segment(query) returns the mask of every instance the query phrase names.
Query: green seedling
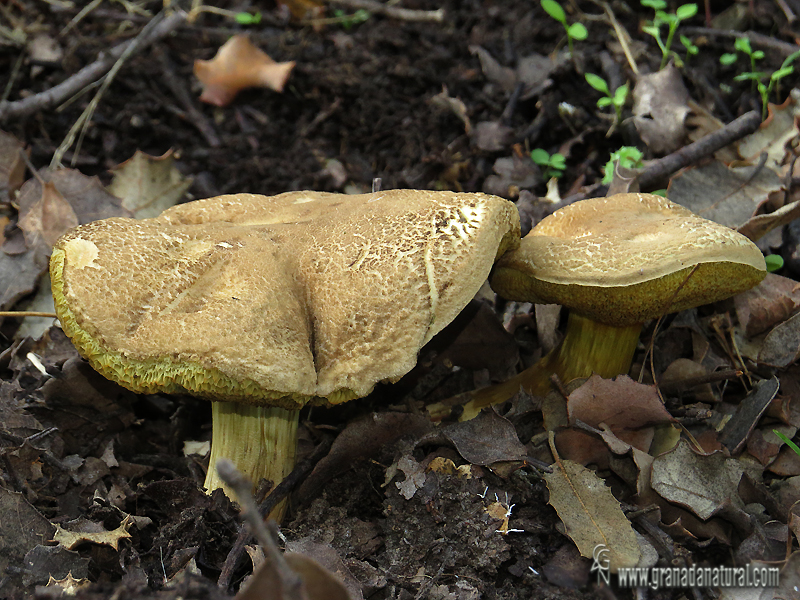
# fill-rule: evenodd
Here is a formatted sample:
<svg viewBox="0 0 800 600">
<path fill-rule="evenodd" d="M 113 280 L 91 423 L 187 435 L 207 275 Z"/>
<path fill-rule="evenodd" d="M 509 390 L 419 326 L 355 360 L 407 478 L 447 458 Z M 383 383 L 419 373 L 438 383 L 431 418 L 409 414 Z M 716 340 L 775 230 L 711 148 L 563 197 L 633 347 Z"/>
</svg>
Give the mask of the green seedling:
<svg viewBox="0 0 800 600">
<path fill-rule="evenodd" d="M 566 168 L 565 157 L 559 153 L 550 154 L 545 150 L 541 148 L 537 148 L 531 151 L 530 155 L 533 162 L 543 168 L 545 177 L 549 179 L 553 177 L 560 178 Z"/>
<path fill-rule="evenodd" d="M 547 14 L 560 23 L 564 27 L 567 37 L 569 51 L 571 57 L 573 54 L 573 40 L 581 41 L 586 39 L 588 35 L 588 31 L 584 25 L 578 22 L 568 25 L 565 12 L 559 3 L 554 0 L 541 0 L 541 5 Z"/>
<path fill-rule="evenodd" d="M 687 37 L 683 35 L 680 35 L 679 38 L 686 51 L 686 55 L 685 62 L 688 62 L 690 56 L 696 56 L 699 52 L 699 48 Z"/>
<path fill-rule="evenodd" d="M 235 18 L 236 22 L 242 25 L 258 25 L 261 21 L 261 16 L 260 12 L 256 12 L 255 14 L 251 14 L 247 12 L 239 12 L 235 14 Z"/>
<path fill-rule="evenodd" d="M 631 146 L 623 146 L 610 154 L 610 158 L 604 168 L 604 176 L 602 180 L 602 184 L 611 184 L 617 163 L 622 167 L 631 169 L 638 168 L 643 166 L 642 160 L 643 154 L 638 148 Z"/>
<path fill-rule="evenodd" d="M 587 73 L 585 75 L 586 82 L 595 89 L 606 96 L 599 98 L 596 105 L 600 108 L 604 108 L 608 106 L 613 106 L 615 110 L 617 121 L 621 121 L 622 117 L 622 109 L 625 104 L 629 90 L 629 85 L 626 83 L 615 90 L 612 94 L 606 81 L 601 77 L 595 74 Z"/>
<path fill-rule="evenodd" d="M 766 119 L 767 115 L 769 97 L 772 92 L 776 87 L 781 80 L 794 72 L 794 67 L 790 64 L 800 56 L 800 51 L 795 52 L 786 58 L 779 69 L 769 74 L 755 70 L 755 61 L 763 57 L 763 52 L 759 51 L 752 52 L 748 38 L 738 38 L 735 47 L 750 57 L 752 71 L 741 73 L 733 78 L 737 81 L 751 81 L 754 89 L 758 91 L 762 102 L 762 120 Z M 722 64 L 733 64 L 730 62 L 724 63 L 721 59 Z"/>
<path fill-rule="evenodd" d="M 655 9 L 655 17 L 642 28 L 643 32 L 653 36 L 662 53 L 662 60 L 659 68 L 663 69 L 666 65 L 670 56 L 674 56 L 679 62 L 680 59 L 676 53 L 671 50 L 672 43 L 679 24 L 683 21 L 691 18 L 697 14 L 698 8 L 696 4 L 686 4 L 678 7 L 674 13 L 666 13 L 667 3 L 663 0 L 641 0 L 641 5 Z M 661 25 L 668 25 L 667 36 L 665 42 L 661 36 Z M 697 54 L 690 51 L 688 45 L 682 41 L 687 49 L 688 54 Z M 690 45 L 696 50 L 695 46 L 686 38 Z"/>
<path fill-rule="evenodd" d="M 796 454 L 800 455 L 800 447 L 788 438 L 786 435 L 775 429 L 773 429 L 773 433 L 793 450 Z"/>
<path fill-rule="evenodd" d="M 781 255 L 770 254 L 765 256 L 767 271 L 771 273 L 780 270 L 784 265 L 784 261 Z"/>
</svg>

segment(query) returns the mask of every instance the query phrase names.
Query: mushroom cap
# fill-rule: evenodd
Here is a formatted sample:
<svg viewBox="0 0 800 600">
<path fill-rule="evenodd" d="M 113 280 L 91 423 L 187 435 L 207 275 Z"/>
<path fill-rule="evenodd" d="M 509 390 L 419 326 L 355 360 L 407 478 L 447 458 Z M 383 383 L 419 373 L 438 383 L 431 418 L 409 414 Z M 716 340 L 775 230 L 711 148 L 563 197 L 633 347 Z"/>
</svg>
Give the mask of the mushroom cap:
<svg viewBox="0 0 800 600">
<path fill-rule="evenodd" d="M 56 310 L 65 332 L 98 372 L 136 392 L 186 392 L 211 399 L 298 408 L 311 399 L 336 403 L 368 394 L 378 381 L 396 381 L 414 366 L 419 349 L 458 314 L 482 285 L 497 257 L 519 244 L 519 220 L 514 204 L 486 194 L 393 190 L 369 194 L 347 195 L 308 191 L 286 193 L 272 197 L 248 194 L 220 196 L 172 207 L 153 219 L 111 218 L 73 229 L 55 244 L 50 264 Z"/>
<path fill-rule="evenodd" d="M 651 194 L 627 193 L 576 202 L 561 209 L 539 222 L 522 241 L 520 247 L 498 261 L 491 279 L 492 289 L 507 299 L 562 304 L 598 322 L 618 326 L 629 326 L 663 315 L 723 299 L 749 289 L 762 280 L 767 272 L 763 255 L 751 241 L 732 229 L 700 217 L 680 205 Z"/>
</svg>

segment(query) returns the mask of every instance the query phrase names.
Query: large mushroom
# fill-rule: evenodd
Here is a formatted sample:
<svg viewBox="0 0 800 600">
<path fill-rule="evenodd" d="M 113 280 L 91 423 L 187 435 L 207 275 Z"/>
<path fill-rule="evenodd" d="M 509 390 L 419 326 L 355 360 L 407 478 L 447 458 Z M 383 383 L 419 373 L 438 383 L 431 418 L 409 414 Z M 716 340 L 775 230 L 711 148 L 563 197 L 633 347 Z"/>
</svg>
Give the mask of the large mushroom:
<svg viewBox="0 0 800 600">
<path fill-rule="evenodd" d="M 729 228 L 700 217 L 681 206 L 651 194 L 627 193 L 576 202 L 541 220 L 521 242 L 521 246 L 498 261 L 491 278 L 492 289 L 507 299 L 531 302 L 560 304 L 570 309 L 566 333 L 562 343 L 540 361 L 507 382 L 475 392 L 471 401 L 465 407 L 464 418 L 472 417 L 480 408 L 508 399 L 522 387 L 533 394 L 544 395 L 550 388 L 550 375 L 555 374 L 564 382 L 596 373 L 606 379 L 629 371 L 643 322 L 660 316 L 728 298 L 758 284 L 767 274 L 763 255 L 749 239 Z"/>
<path fill-rule="evenodd" d="M 414 366 L 419 349 L 457 315 L 484 282 L 496 258 L 519 245 L 519 219 L 513 203 L 486 194 L 393 190 L 353 196 L 316 192 L 291 192 L 272 197 L 238 194 L 201 200 L 170 208 L 156 218 L 140 220 L 113 218 L 81 226 L 62 237 L 54 247 L 50 267 L 56 310 L 64 331 L 97 372 L 137 393 L 187 393 L 214 400 L 211 460 L 205 486 L 210 490 L 224 486 L 213 468 L 218 457 L 228 457 L 252 480 L 280 481 L 293 467 L 299 409 L 309 402 L 336 404 L 369 394 L 378 381 L 396 381 Z"/>
</svg>

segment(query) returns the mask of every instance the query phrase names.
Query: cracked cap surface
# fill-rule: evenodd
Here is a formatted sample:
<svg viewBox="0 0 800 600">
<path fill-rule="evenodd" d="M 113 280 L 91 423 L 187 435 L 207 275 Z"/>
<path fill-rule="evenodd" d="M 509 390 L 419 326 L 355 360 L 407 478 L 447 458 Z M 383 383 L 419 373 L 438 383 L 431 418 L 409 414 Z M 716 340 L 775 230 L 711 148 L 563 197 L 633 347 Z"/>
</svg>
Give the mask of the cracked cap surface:
<svg viewBox="0 0 800 600">
<path fill-rule="evenodd" d="M 599 322 L 620 326 L 633 325 L 661 315 L 724 299 L 751 288 L 760 282 L 767 273 L 763 255 L 750 240 L 732 229 L 700 217 L 680 205 L 651 194 L 628 193 L 576 202 L 561 209 L 539 222 L 522 241 L 520 248 L 506 255 L 499 261 L 492 275 L 491 285 L 498 294 L 512 300 L 561 304 Z"/>
<path fill-rule="evenodd" d="M 156 218 L 140 220 L 116 218 L 89 223 L 66 234 L 54 246 L 50 267 L 56 310 L 64 330 L 82 354 L 103 375 L 136 392 L 187 392 L 208 398 L 298 408 L 314 396 L 335 403 L 367 395 L 378 381 L 396 381 L 414 366 L 419 349 L 458 314 L 479 289 L 496 258 L 519 244 L 519 218 L 514 203 L 486 194 L 391 190 L 354 196 L 319 192 L 291 192 L 272 197 L 239 193 L 173 206 Z"/>
</svg>

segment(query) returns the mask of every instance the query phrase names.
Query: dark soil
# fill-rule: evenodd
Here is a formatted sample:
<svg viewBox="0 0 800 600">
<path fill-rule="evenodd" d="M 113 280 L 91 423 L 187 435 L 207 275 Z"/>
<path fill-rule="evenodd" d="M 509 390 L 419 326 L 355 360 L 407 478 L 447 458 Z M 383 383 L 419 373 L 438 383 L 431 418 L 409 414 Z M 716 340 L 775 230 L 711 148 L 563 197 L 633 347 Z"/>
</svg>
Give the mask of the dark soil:
<svg viewBox="0 0 800 600">
<path fill-rule="evenodd" d="M 490 191 L 516 200 L 521 190 L 536 219 L 560 206 L 534 202 L 545 193 L 545 180 L 535 168 L 525 186 L 487 184 L 495 159 L 541 148 L 566 155 L 567 168 L 558 186 L 565 201 L 606 194 L 599 182 L 609 152 L 624 144 L 637 144 L 634 128 L 623 125 L 607 138 L 610 122 L 595 105 L 599 95 L 585 83 L 582 72 L 600 73 L 613 82 L 632 78 L 605 22 L 585 17 L 590 35 L 529 99 L 488 80 L 471 46 L 481 46 L 506 68 L 532 53 L 547 55 L 563 45 L 563 30 L 532 0 L 410 0 L 405 8 L 446 11 L 443 23 L 412 22 L 376 15 L 348 30 L 335 24 L 316 28 L 285 19 L 285 9 L 264 1 L 262 24 L 246 29 L 255 43 L 277 61 L 297 61 L 284 93 L 247 89 L 223 110 L 199 103 L 193 60 L 210 58 L 231 35 L 244 30 L 219 16 L 205 15 L 128 60 L 100 102 L 78 156 L 68 153 L 65 162 L 108 183 L 110 169 L 140 150 L 157 157 L 172 149 L 183 174 L 193 178 L 189 200 L 237 192 L 273 194 L 290 190 L 368 191 L 379 177 L 382 187 Z M 215 585 L 239 530 L 238 510 L 219 492 L 209 496 L 200 490 L 206 465 L 196 456 L 184 456 L 183 441 L 210 439 L 210 409 L 206 403 L 185 397 L 136 396 L 94 374 L 57 327 L 39 341 L 13 342 L 17 322 L 7 319 L 2 323 L 0 406 L 2 451 L 0 521 L 19 516 L 19 539 L 0 578 L 0 597 L 57 597 L 46 576 L 85 578 L 94 583 L 78 591 L 77 598 L 228 598 L 252 569 L 246 554 L 238 562 L 228 588 Z M 296 495 L 281 530 L 289 543 L 309 539 L 336 549 L 366 598 L 411 599 L 633 597 L 629 590 L 598 590 L 549 505 L 547 489 L 531 465 L 501 475 L 477 466 L 471 479 L 432 471 L 409 500 L 401 494 L 402 473 L 386 482 L 386 471 L 405 453 L 424 465 L 437 455 L 465 463 L 448 444 L 434 441 L 417 445 L 421 434 L 409 426 L 409 438 L 330 470 L 311 493 Z M 139 32 L 147 17 L 127 18 L 120 3 L 103 3 L 64 37 L 57 36 L 77 12 L 38 0 L 14 0 L 0 12 L 56 37 L 66 51 L 60 64 L 44 64 L 35 77 L 27 62 L 13 81 L 9 101 L 49 89 L 96 59 L 99 53 Z M 422 351 L 421 366 L 395 387 L 382 386 L 370 396 L 339 409 L 304 411 L 301 456 L 307 456 L 320 441 L 375 411 L 419 412 L 422 405 L 485 384 L 491 355 L 454 375 L 435 354 L 465 326 L 458 321 L 433 348 Z M 761 105 L 747 83 L 732 82 L 733 70 L 719 66 L 718 55 L 732 50 L 731 38 L 709 36 L 683 75 L 693 97 L 724 121 Z M 0 124 L 28 146 L 32 165 L 44 168 L 95 92 L 91 91 L 61 109 L 39 110 Z M 82 517 L 113 532 L 128 516 L 135 517 L 119 547 L 83 542 L 69 550 L 47 544 L 57 525 Z M 611 2 L 611 9 L 633 38 L 640 70 L 657 70 L 661 55 L 652 39 L 641 33 L 641 22 L 652 14 L 633 2 Z M 510 129 L 496 151 L 483 150 L 454 113 L 431 100 L 444 90 L 464 103 L 471 124 L 500 121 Z M 776 1 L 742 2 L 750 28 L 785 42 L 797 39 Z M 722 564 L 733 550 L 719 541 L 687 540 L 675 552 L 695 563 Z M 513 509 L 510 526 L 524 531 L 502 535 L 486 510 L 496 496 Z M 5 41 L 0 47 L 0 73 L 11 73 L 22 49 Z M 516 336 L 525 357 L 536 354 L 535 330 L 522 326 Z M 528 442 L 539 424 L 532 412 L 527 419 L 514 421 L 523 442 Z M 183 89 L 205 119 L 205 134 L 175 91 Z M 25 357 L 30 350 L 42 358 L 49 375 L 41 375 Z M 687 597 L 687 589 L 653 592 L 650 598 Z M 337 179 L 326 166 L 331 158 L 341 162 L 345 176 Z M 575 3 L 590 15 L 601 15 L 601 7 L 589 1 Z M 770 71 L 785 57 L 766 48 Z M 710 12 L 718 15 L 729 3 L 711 1 Z M 247 10 L 249 4 L 222 2 L 228 9 Z M 687 25 L 703 26 L 702 10 Z M 161 2 L 142 2 L 154 14 Z"/>
</svg>

